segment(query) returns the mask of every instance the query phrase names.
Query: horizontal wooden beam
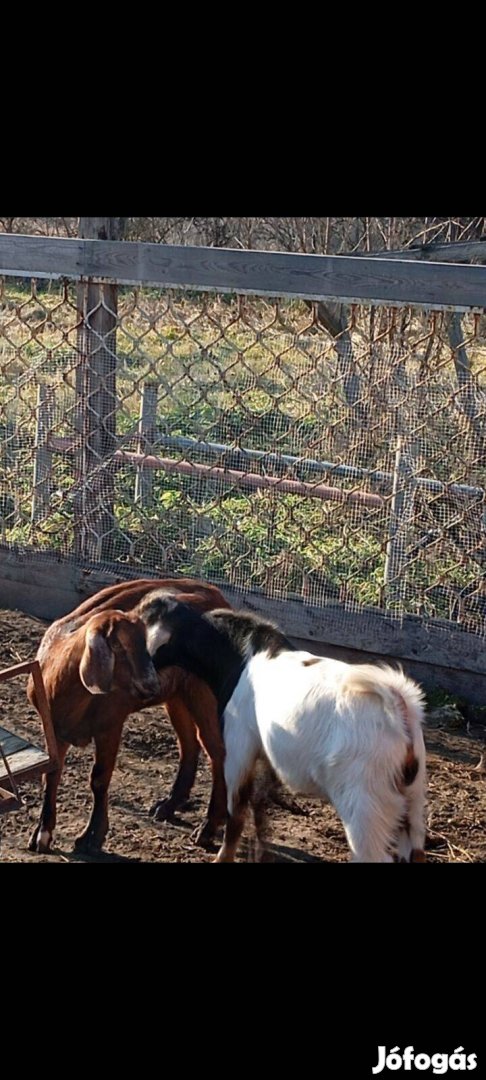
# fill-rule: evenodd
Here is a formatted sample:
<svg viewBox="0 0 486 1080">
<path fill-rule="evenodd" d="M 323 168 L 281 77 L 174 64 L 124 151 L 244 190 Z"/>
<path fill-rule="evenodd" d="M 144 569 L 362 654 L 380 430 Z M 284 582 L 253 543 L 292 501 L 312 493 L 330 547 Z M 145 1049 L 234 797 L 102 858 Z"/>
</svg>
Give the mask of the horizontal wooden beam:
<svg viewBox="0 0 486 1080">
<path fill-rule="evenodd" d="M 360 650 L 345 646 L 316 642 L 310 647 L 307 640 L 291 636 L 290 640 L 298 649 L 310 651 L 318 655 L 335 658 L 350 663 L 389 663 L 393 666 L 400 665 L 408 676 L 415 679 L 426 691 L 440 689 L 457 698 L 462 699 L 474 705 L 483 706 L 486 696 L 486 675 L 468 673 L 458 668 L 450 668 L 428 662 L 422 663 L 419 659 L 397 661 L 397 657 L 386 653 Z"/>
<path fill-rule="evenodd" d="M 51 717 L 50 708 L 46 694 L 40 663 L 37 659 L 27 660 L 0 671 L 0 682 L 4 682 L 21 674 L 31 673 L 33 679 L 36 698 L 36 706 L 41 718 L 46 744 L 49 766 L 45 771 L 49 771 L 58 765 L 58 748 Z M 8 750 L 2 738 L 2 743 L 5 754 L 13 753 L 12 746 Z M 19 737 L 12 735 L 8 739 L 19 741 Z M 0 728 L 0 737 L 4 729 Z M 26 746 L 25 740 L 20 740 Z M 17 749 L 23 749 L 19 745 Z M 25 764 L 23 757 L 21 761 Z"/>
<path fill-rule="evenodd" d="M 16 784 L 23 781 L 35 779 L 45 773 L 52 771 L 56 766 L 56 762 L 51 761 L 48 754 L 34 746 L 32 746 L 27 749 L 20 751 L 9 760 L 9 764 Z M 6 768 L 0 760 L 0 778 L 3 789 L 9 790 L 11 786 Z"/>
<path fill-rule="evenodd" d="M 0 238 L 0 274 L 31 277 L 64 278 L 75 280 L 91 278 L 124 284 L 140 284 L 279 297 L 298 297 L 310 300 L 335 300 L 342 303 L 381 303 L 400 306 L 416 304 L 427 308 L 483 311 L 486 305 L 486 267 L 413 262 L 407 258 L 308 255 L 280 252 L 253 251 L 127 242 L 55 238 L 2 234 Z"/>
<path fill-rule="evenodd" d="M 480 262 L 486 262 L 486 237 L 482 240 L 445 243 L 431 243 L 392 251 L 369 253 L 361 257 L 416 260 L 432 261 L 442 263 L 446 262 L 458 264 L 476 259 Z"/>
<path fill-rule="evenodd" d="M 20 809 L 22 804 L 19 801 L 12 793 L 12 792 L 0 787 L 0 814 Z"/>
<path fill-rule="evenodd" d="M 32 672 L 34 668 L 39 666 L 37 660 L 32 660 L 28 661 L 22 662 L 0 671 L 0 682 L 8 680 L 18 675 Z"/>
<path fill-rule="evenodd" d="M 350 611 L 336 603 L 317 607 L 298 600 L 270 598 L 256 591 L 239 590 L 218 581 L 224 594 L 234 607 L 253 611 L 275 621 L 298 646 L 321 655 L 339 655 L 351 660 L 389 660 L 402 662 L 405 669 L 426 686 L 438 686 L 473 703 L 482 705 L 486 699 L 486 653 L 484 638 L 455 628 L 452 623 L 425 623 L 418 617 L 392 618 L 371 607 Z M 140 568 L 118 574 L 95 569 L 83 571 L 68 559 L 61 560 L 50 556 L 36 557 L 35 553 L 18 553 L 0 548 L 0 607 L 15 608 L 51 620 L 67 614 L 87 598 L 108 585 L 140 576 Z M 39 642 L 45 630 L 39 626 Z"/>
<path fill-rule="evenodd" d="M 402 660 L 418 661 L 479 674 L 486 677 L 486 652 L 483 638 L 454 627 L 453 623 L 436 620 L 426 623 L 419 616 L 407 615 L 394 618 L 376 608 L 366 607 L 350 610 L 335 602 L 318 606 L 290 598 L 279 600 L 254 591 L 238 591 L 229 586 L 221 585 L 222 590 L 232 605 L 246 608 L 276 621 L 289 636 L 307 640 L 311 652 L 314 641 L 387 656 Z"/>
</svg>

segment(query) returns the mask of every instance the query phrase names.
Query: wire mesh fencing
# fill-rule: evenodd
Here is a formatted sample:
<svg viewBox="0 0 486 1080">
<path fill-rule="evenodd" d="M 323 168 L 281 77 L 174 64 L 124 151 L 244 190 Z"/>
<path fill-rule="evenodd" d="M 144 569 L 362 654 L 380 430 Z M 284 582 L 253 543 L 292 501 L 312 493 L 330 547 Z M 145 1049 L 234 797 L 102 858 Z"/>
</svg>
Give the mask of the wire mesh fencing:
<svg viewBox="0 0 486 1080">
<path fill-rule="evenodd" d="M 417 307 L 347 306 L 332 321 L 317 302 L 87 283 L 37 281 L 6 277 L 0 293 L 0 539 L 3 547 L 69 555 L 82 567 L 115 568 L 120 574 L 192 575 L 282 600 L 301 600 L 318 608 L 331 604 L 365 613 L 380 610 L 398 618 L 405 613 L 482 634 L 486 628 L 485 556 L 486 552 L 486 326 L 483 316 L 430 312 Z"/>
</svg>

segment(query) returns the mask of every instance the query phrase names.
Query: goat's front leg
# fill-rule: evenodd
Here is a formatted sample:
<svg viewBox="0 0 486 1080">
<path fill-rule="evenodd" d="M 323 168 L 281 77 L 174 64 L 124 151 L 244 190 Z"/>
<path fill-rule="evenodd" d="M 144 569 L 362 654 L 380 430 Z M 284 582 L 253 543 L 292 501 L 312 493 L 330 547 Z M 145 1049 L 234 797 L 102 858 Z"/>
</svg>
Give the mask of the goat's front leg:
<svg viewBox="0 0 486 1080">
<path fill-rule="evenodd" d="M 58 768 L 43 776 L 44 794 L 43 804 L 40 819 L 31 836 L 28 846 L 29 850 L 41 854 L 46 854 L 50 849 L 56 824 L 57 793 L 69 744 L 57 739 Z"/>
<path fill-rule="evenodd" d="M 123 725 L 123 721 L 116 723 L 108 730 L 94 736 L 96 752 L 94 764 L 91 775 L 91 786 L 94 802 L 92 813 L 87 827 L 83 833 L 75 839 L 75 852 L 88 853 L 94 853 L 101 850 L 109 827 L 108 814 L 108 791 L 120 743 Z"/>
<path fill-rule="evenodd" d="M 223 748 L 223 756 L 215 755 L 210 757 L 212 776 L 212 790 L 206 818 L 191 836 L 195 844 L 205 847 L 212 842 L 219 830 L 227 820 L 227 808 L 226 787 L 224 777 L 224 745 Z"/>
<path fill-rule="evenodd" d="M 218 831 L 227 822 L 227 792 L 224 772 L 225 760 L 225 746 L 217 709 L 217 704 L 213 694 L 202 685 L 197 700 L 197 706 L 193 703 L 195 722 L 198 729 L 199 739 L 209 757 L 212 775 L 212 787 L 210 800 L 206 817 L 199 829 L 193 835 L 194 843 L 204 846 L 212 841 Z"/>
<path fill-rule="evenodd" d="M 149 811 L 156 821 L 168 820 L 188 799 L 195 780 L 199 755 L 199 748 L 196 729 L 192 715 L 184 703 L 177 695 L 167 700 L 166 707 L 170 719 L 178 740 L 180 759 L 178 771 L 171 792 L 167 798 L 156 801 Z"/>
</svg>

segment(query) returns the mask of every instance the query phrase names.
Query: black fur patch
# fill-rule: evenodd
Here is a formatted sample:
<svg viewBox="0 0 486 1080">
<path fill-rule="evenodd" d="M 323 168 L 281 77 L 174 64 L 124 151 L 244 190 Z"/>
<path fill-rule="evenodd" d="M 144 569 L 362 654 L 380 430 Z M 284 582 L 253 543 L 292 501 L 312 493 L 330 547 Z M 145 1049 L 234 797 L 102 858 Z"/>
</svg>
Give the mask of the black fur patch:
<svg viewBox="0 0 486 1080">
<path fill-rule="evenodd" d="M 233 693 L 248 659 L 259 652 L 266 651 L 271 659 L 286 651 L 293 651 L 293 647 L 277 627 L 247 612 L 235 612 L 224 609 L 199 614 L 182 602 L 177 602 L 169 590 L 160 590 L 155 594 L 151 594 L 139 606 L 137 614 L 149 626 L 160 620 L 173 632 L 170 640 L 158 649 L 153 658 L 156 669 L 171 666 L 179 666 L 205 680 L 216 696 L 220 718 Z"/>
<path fill-rule="evenodd" d="M 410 786 L 416 778 L 419 767 L 418 759 L 413 754 L 407 756 L 402 772 L 402 778 L 405 786 Z"/>
<path fill-rule="evenodd" d="M 267 652 L 270 658 L 274 658 L 284 651 L 295 651 L 293 646 L 279 629 L 273 624 L 245 611 L 236 612 L 224 609 L 207 612 L 203 617 L 217 627 L 222 628 L 235 648 L 242 657 L 253 655 L 259 652 Z"/>
<path fill-rule="evenodd" d="M 168 589 L 156 589 L 146 594 L 142 599 L 135 610 L 135 612 L 143 621 L 148 627 L 167 617 L 171 608 L 177 606 L 177 597 Z M 181 605 L 189 610 L 189 605 Z"/>
</svg>

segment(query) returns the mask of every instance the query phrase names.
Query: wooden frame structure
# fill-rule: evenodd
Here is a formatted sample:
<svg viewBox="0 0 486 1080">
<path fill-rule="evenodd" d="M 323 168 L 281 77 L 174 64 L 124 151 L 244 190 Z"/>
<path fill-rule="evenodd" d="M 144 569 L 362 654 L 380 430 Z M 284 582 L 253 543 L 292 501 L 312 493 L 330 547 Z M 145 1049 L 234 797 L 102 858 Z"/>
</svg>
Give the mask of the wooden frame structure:
<svg viewBox="0 0 486 1080">
<path fill-rule="evenodd" d="M 0 726 L 0 814 L 20 807 L 21 803 L 17 789 L 17 783 L 36 778 L 58 767 L 57 746 L 40 666 L 37 660 L 23 662 L 0 671 L 0 683 L 22 674 L 32 674 L 44 733 L 46 748 L 44 750 Z"/>
<path fill-rule="evenodd" d="M 109 550 L 92 537 L 109 537 L 113 515 L 113 481 L 111 465 L 130 465 L 139 472 L 136 500 L 142 502 L 156 468 L 204 476 L 219 474 L 209 465 L 144 454 L 154 408 L 154 389 L 149 387 L 141 410 L 138 452 L 119 450 L 114 441 L 113 389 L 116 370 L 116 286 L 135 284 L 255 296 L 336 302 L 340 305 L 362 304 L 454 312 L 449 338 L 455 357 L 457 384 L 463 394 L 468 370 L 458 313 L 486 314 L 486 265 L 458 265 L 449 261 L 473 258 L 486 263 L 486 241 L 427 246 L 398 252 L 331 256 L 125 242 L 110 238 L 118 234 L 109 224 L 119 219 L 82 219 L 81 237 L 72 239 L 0 234 L 0 276 L 43 278 L 77 283 L 80 333 L 77 346 L 80 373 L 87 365 L 89 378 L 83 392 L 91 401 L 80 451 L 64 436 L 49 435 L 48 397 L 39 392 L 37 450 L 32 519 L 44 515 L 50 452 L 78 453 L 76 468 L 81 479 L 109 459 L 110 470 L 101 468 L 97 477 L 104 488 L 74 497 L 75 551 L 69 557 L 0 542 L 0 606 L 16 608 L 43 619 L 57 619 L 105 585 L 140 575 L 141 569 L 112 566 Z M 279 599 L 250 588 L 240 591 L 218 581 L 229 601 L 275 619 L 299 647 L 349 660 L 401 660 L 407 672 L 426 686 L 438 686 L 482 706 L 486 693 L 486 653 L 483 635 L 457 627 L 450 621 L 408 614 L 398 617 L 388 610 L 363 606 L 356 610 L 337 599 L 314 604 L 312 595 Z M 408 469 L 406 457 L 398 448 L 393 476 L 373 476 L 396 484 L 391 507 L 394 519 L 387 552 L 387 589 L 396 576 L 402 556 L 399 522 L 407 519 L 411 502 L 402 496 Z M 343 498 L 342 492 L 326 485 L 306 487 L 306 481 L 247 473 L 243 475 L 250 490 L 265 487 L 323 498 Z M 481 500 L 483 489 L 421 476 L 419 469 L 414 480 L 420 488 Z M 380 496 L 354 489 L 344 497 L 360 503 Z M 242 484 L 238 461 L 223 475 Z M 331 463 L 333 476 L 350 475 L 347 464 Z M 337 321 L 338 339 L 344 325 Z M 89 515 L 92 528 L 84 529 Z"/>
<path fill-rule="evenodd" d="M 240 250 L 92 239 L 49 238 L 15 234 L 1 234 L 0 239 L 0 274 L 24 277 L 142 285 L 267 296 L 316 300 L 332 300 L 342 304 L 418 305 L 423 309 L 485 312 L 486 266 L 457 265 L 441 262 L 412 260 L 410 251 L 380 255 L 320 255 L 252 250 Z M 106 326 L 96 328 L 102 337 L 112 329 L 113 309 L 105 308 Z M 93 295 L 88 309 L 93 310 L 96 299 Z"/>
</svg>

